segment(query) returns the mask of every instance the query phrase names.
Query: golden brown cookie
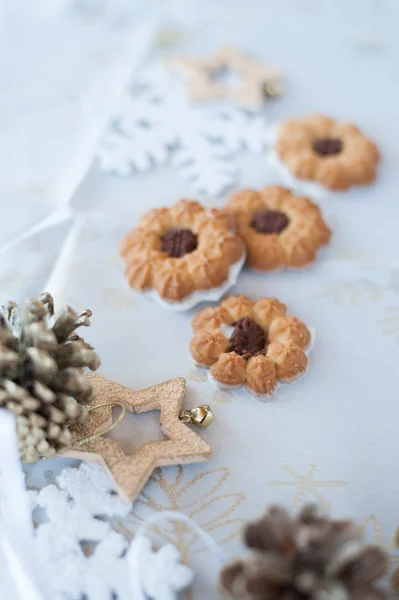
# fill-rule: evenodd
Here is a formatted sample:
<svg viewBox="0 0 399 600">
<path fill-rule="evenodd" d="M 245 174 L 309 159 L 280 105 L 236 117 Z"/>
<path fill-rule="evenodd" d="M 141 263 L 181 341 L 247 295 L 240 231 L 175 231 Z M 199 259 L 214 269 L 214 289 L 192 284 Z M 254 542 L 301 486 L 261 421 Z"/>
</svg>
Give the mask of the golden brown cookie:
<svg viewBox="0 0 399 600">
<path fill-rule="evenodd" d="M 294 196 L 288 189 L 278 186 L 268 186 L 259 191 L 247 189 L 237 192 L 230 198 L 227 204 L 227 209 L 233 213 L 237 222 L 237 232 L 247 247 L 247 264 L 253 268 L 266 271 L 282 267 L 301 267 L 315 260 L 318 249 L 329 242 L 331 233 L 323 219 L 319 207 L 305 197 Z"/>
<path fill-rule="evenodd" d="M 280 125 L 274 147 L 278 157 L 287 167 L 292 174 L 299 179 L 312 180 L 332 190 L 346 190 L 352 185 L 360 184 L 364 185 L 373 182 L 376 176 L 376 169 L 380 158 L 377 146 L 370 140 L 354 125 L 339 122 L 327 117 L 318 115 L 313 115 L 307 118 L 288 120 Z"/>
<path fill-rule="evenodd" d="M 295 317 L 286 315 L 286 306 L 274 298 L 262 298 L 255 303 L 245 296 L 230 296 L 216 307 L 203 309 L 193 319 L 192 326 L 195 334 L 190 344 L 190 352 L 197 366 L 209 368 L 213 379 L 222 387 L 239 387 L 245 384 L 248 390 L 255 395 L 271 395 L 278 381 L 291 381 L 305 372 L 307 365 L 307 358 L 305 351 L 310 342 L 310 332 L 304 324 Z"/>
<path fill-rule="evenodd" d="M 154 209 L 142 216 L 137 227 L 126 234 L 121 245 L 121 254 L 126 263 L 125 274 L 131 287 L 140 291 L 153 290 L 165 301 L 179 303 L 193 296 L 195 292 L 217 290 L 222 285 L 234 282 L 245 255 L 245 247 L 239 236 L 234 233 L 234 217 L 223 211 L 205 209 L 196 201 L 182 200 L 169 208 Z M 190 306 L 207 298 L 199 297 Z"/>
</svg>

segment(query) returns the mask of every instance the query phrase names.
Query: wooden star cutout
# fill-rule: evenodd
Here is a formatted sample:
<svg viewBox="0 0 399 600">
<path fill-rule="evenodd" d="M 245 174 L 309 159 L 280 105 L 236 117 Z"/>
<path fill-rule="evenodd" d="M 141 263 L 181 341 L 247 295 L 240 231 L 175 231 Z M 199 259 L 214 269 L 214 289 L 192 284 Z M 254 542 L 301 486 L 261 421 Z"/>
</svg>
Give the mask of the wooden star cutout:
<svg viewBox="0 0 399 600">
<path fill-rule="evenodd" d="M 186 383 L 183 378 L 173 379 L 136 392 L 122 385 L 109 380 L 97 374 L 88 374 L 94 389 L 93 398 L 89 406 L 91 410 L 85 423 L 71 425 L 72 441 L 71 448 L 63 456 L 98 462 L 106 469 L 115 483 L 119 493 L 125 501 L 130 502 L 135 500 L 156 467 L 200 462 L 209 458 L 211 454 L 211 447 L 197 434 L 178 419 L 185 393 Z M 93 410 L 96 405 L 108 403 L 122 405 L 129 411 L 137 414 L 159 409 L 161 431 L 169 439 L 146 442 L 135 454 L 128 456 L 123 452 L 116 441 L 103 437 L 98 437 L 81 444 L 81 441 L 107 429 L 112 423 L 112 406 L 106 406 Z"/>
<path fill-rule="evenodd" d="M 267 95 L 274 96 L 280 93 L 283 75 L 281 70 L 267 66 L 244 54 L 234 46 L 224 46 L 214 56 L 206 58 L 176 58 L 169 62 L 173 66 L 187 75 L 189 82 L 188 92 L 190 100 L 194 102 L 214 99 L 225 98 L 244 108 L 259 110 L 262 106 Z M 240 83 L 237 87 L 221 82 L 215 81 L 215 75 L 224 70 L 228 70 L 240 77 Z"/>
</svg>

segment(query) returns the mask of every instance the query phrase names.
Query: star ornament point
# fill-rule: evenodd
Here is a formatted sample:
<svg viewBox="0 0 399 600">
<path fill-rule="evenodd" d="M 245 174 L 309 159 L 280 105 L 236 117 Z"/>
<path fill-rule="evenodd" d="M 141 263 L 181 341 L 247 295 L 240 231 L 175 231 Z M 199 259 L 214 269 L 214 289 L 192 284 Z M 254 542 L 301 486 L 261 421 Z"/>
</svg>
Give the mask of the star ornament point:
<svg viewBox="0 0 399 600">
<path fill-rule="evenodd" d="M 114 482 L 121 497 L 128 502 L 134 501 L 150 477 L 155 468 L 165 466 L 201 462 L 207 460 L 211 454 L 211 448 L 200 436 L 179 420 L 179 416 L 186 389 L 186 381 L 182 378 L 172 379 L 137 392 L 97 374 L 88 374 L 94 389 L 93 397 L 89 406 L 89 416 L 83 424 L 74 424 L 70 429 L 72 440 L 70 448 L 63 456 L 96 462 L 104 467 Z M 160 428 L 167 439 L 146 442 L 132 455 L 125 455 L 117 441 L 102 436 L 92 437 L 110 427 L 112 423 L 112 408 L 116 405 L 123 405 L 127 411 L 137 414 L 155 410 L 160 411 Z"/>
<path fill-rule="evenodd" d="M 170 66 L 186 75 L 188 82 L 188 92 L 191 102 L 197 102 L 224 98 L 231 101 L 241 107 L 253 110 L 261 110 L 266 97 L 279 95 L 281 91 L 283 76 L 282 70 L 265 65 L 241 52 L 238 48 L 231 46 L 224 46 L 212 56 L 207 58 L 175 58 L 170 61 Z M 239 84 L 234 86 L 217 80 L 217 74 L 224 71 L 228 71 L 239 76 Z"/>
</svg>

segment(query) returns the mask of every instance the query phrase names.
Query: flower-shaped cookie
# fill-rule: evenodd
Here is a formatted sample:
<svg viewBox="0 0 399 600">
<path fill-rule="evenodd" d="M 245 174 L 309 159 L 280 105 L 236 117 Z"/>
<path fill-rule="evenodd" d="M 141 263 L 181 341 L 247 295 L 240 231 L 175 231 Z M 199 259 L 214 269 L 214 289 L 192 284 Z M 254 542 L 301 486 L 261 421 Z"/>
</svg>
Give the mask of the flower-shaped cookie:
<svg viewBox="0 0 399 600">
<path fill-rule="evenodd" d="M 355 184 L 368 184 L 374 181 L 376 174 L 376 168 L 379 161 L 379 153 L 376 145 L 365 136 L 355 125 L 337 122 L 329 117 L 315 115 L 302 119 L 288 120 L 280 125 L 275 146 L 275 150 L 278 156 L 286 165 L 293 175 L 300 179 L 315 181 L 332 190 L 344 190 Z"/>
<path fill-rule="evenodd" d="M 125 274 L 131 287 L 140 291 L 153 289 L 162 300 L 175 305 L 184 301 L 187 308 L 208 298 L 206 293 L 220 289 L 220 294 L 212 299 L 218 299 L 235 281 L 244 259 L 245 249 L 241 240 L 233 231 L 233 222 L 232 217 L 220 211 L 205 209 L 196 201 L 182 200 L 169 208 L 154 209 L 142 216 L 137 227 L 129 232 L 122 242 L 121 253 L 126 263 Z"/>
<path fill-rule="evenodd" d="M 245 190 L 235 193 L 228 201 L 227 210 L 233 213 L 237 222 L 237 232 L 246 244 L 248 265 L 259 270 L 271 270 L 281 267 L 298 267 L 303 266 L 313 261 L 320 246 L 329 242 L 331 232 L 323 220 L 319 207 L 305 197 L 296 197 L 287 189 L 277 186 L 268 186 L 259 191 L 251 190 Z"/>
<path fill-rule="evenodd" d="M 262 298 L 255 303 L 245 296 L 230 296 L 217 306 L 204 308 L 194 317 L 192 325 L 195 335 L 190 344 L 191 355 L 198 366 L 209 368 L 214 381 L 224 388 L 239 387 L 245 384 L 248 390 L 255 395 L 271 395 L 278 381 L 290 382 L 306 371 L 307 357 L 304 351 L 310 341 L 310 334 L 306 326 L 295 317 L 286 315 L 286 306 L 274 298 Z"/>
</svg>

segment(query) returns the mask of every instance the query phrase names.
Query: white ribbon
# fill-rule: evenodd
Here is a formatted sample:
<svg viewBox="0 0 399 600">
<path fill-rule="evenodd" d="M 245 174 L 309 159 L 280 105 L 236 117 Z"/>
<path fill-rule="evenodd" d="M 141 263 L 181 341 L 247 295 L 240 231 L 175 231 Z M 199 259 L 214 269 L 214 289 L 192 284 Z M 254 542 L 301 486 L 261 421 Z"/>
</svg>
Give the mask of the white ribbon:
<svg viewBox="0 0 399 600">
<path fill-rule="evenodd" d="M 129 566 L 129 578 L 131 589 L 133 593 L 133 600 L 149 600 L 143 589 L 140 568 L 140 556 L 142 545 L 147 533 L 151 527 L 164 524 L 170 521 L 178 521 L 185 524 L 194 531 L 218 560 L 221 568 L 225 563 L 227 559 L 225 554 L 211 536 L 207 533 L 191 519 L 182 513 L 170 511 L 162 511 L 149 517 L 138 529 L 131 543 L 127 557 Z M 162 600 L 160 597 L 156 600 Z"/>
<path fill-rule="evenodd" d="M 14 414 L 0 409 L 0 438 L 1 442 L 0 463 L 0 546 L 3 562 L 7 564 L 14 587 L 15 596 L 19 600 L 55 600 L 56 596 L 52 594 L 44 575 L 45 571 L 44 565 L 40 565 L 35 543 L 30 507 L 24 484 L 24 477 L 20 466 Z"/>
</svg>

